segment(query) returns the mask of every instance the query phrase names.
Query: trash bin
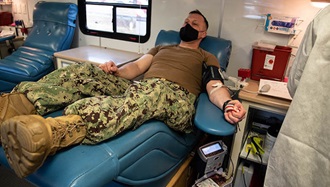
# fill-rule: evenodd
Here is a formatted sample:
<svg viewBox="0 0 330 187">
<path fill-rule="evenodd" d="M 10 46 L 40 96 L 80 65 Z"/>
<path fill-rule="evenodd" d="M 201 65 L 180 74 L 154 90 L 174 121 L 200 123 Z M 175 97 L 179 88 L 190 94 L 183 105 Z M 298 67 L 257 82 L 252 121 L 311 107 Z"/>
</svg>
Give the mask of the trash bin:
<svg viewBox="0 0 330 187">
<path fill-rule="evenodd" d="M 252 61 L 251 66 L 251 79 L 259 81 L 261 79 L 266 79 L 278 81 L 283 81 L 286 68 L 291 54 L 292 49 L 293 48 L 284 46 L 274 45 L 274 47 L 267 47 L 259 45 L 259 43 L 255 43 L 252 47 L 253 47 Z"/>
</svg>

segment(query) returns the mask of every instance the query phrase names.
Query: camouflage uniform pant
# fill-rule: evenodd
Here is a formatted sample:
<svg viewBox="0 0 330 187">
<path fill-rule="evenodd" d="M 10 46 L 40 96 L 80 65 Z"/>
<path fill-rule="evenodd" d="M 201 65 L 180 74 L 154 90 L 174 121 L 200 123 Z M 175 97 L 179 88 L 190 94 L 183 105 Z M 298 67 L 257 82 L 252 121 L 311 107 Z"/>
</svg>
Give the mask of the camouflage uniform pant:
<svg viewBox="0 0 330 187">
<path fill-rule="evenodd" d="M 149 119 L 157 119 L 163 121 L 172 129 L 184 132 L 191 132 L 192 128 L 192 124 L 191 120 L 195 110 L 194 104 L 196 97 L 177 84 L 159 78 L 147 79 L 138 82 L 134 82 L 111 75 L 105 73 L 97 67 L 89 64 L 76 64 L 55 71 L 45 76 L 37 82 L 23 82 L 16 87 L 13 92 L 25 93 L 28 99 L 33 103 L 36 108 L 37 112 L 41 115 L 66 107 L 64 111 L 65 115 L 72 114 L 80 115 L 86 124 L 88 129 L 86 137 L 83 142 L 87 144 L 94 144 L 112 137 L 127 129 L 135 128 L 142 124 Z"/>
</svg>

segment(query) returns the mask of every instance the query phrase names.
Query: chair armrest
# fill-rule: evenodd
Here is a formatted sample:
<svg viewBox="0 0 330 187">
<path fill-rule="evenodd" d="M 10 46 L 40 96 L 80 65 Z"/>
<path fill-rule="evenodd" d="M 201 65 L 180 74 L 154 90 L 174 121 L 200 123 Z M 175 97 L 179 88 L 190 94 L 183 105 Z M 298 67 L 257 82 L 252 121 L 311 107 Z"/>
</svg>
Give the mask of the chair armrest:
<svg viewBox="0 0 330 187">
<path fill-rule="evenodd" d="M 219 136 L 226 136 L 234 134 L 235 130 L 235 126 L 226 121 L 224 117 L 223 112 L 209 100 L 208 96 L 206 93 L 202 93 L 199 97 L 197 103 L 196 113 L 194 121 L 196 127 L 206 133 Z"/>
</svg>

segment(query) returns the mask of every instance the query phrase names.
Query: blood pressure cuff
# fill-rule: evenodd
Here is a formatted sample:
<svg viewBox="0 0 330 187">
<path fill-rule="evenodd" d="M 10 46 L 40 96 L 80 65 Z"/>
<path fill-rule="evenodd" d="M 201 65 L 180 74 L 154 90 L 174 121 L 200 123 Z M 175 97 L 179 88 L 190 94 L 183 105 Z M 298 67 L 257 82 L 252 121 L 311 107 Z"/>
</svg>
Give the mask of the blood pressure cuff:
<svg viewBox="0 0 330 187">
<path fill-rule="evenodd" d="M 224 82 L 224 77 L 222 76 L 220 71 L 221 71 L 218 67 L 214 66 L 208 66 L 204 61 L 203 63 L 202 80 L 202 88 L 205 92 L 207 83 L 211 80 L 220 80 L 223 84 Z"/>
</svg>

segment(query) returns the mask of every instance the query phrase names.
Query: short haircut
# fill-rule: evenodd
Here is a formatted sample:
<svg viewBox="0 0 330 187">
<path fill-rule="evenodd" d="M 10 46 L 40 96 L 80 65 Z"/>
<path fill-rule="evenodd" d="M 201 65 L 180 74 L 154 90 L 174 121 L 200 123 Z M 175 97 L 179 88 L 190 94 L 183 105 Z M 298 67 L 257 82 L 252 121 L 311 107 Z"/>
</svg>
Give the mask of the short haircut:
<svg viewBox="0 0 330 187">
<path fill-rule="evenodd" d="M 206 25 L 206 29 L 208 29 L 209 25 L 207 20 L 205 16 L 204 16 L 198 9 L 194 10 L 188 13 L 191 14 L 198 14 L 202 16 Z"/>
</svg>

